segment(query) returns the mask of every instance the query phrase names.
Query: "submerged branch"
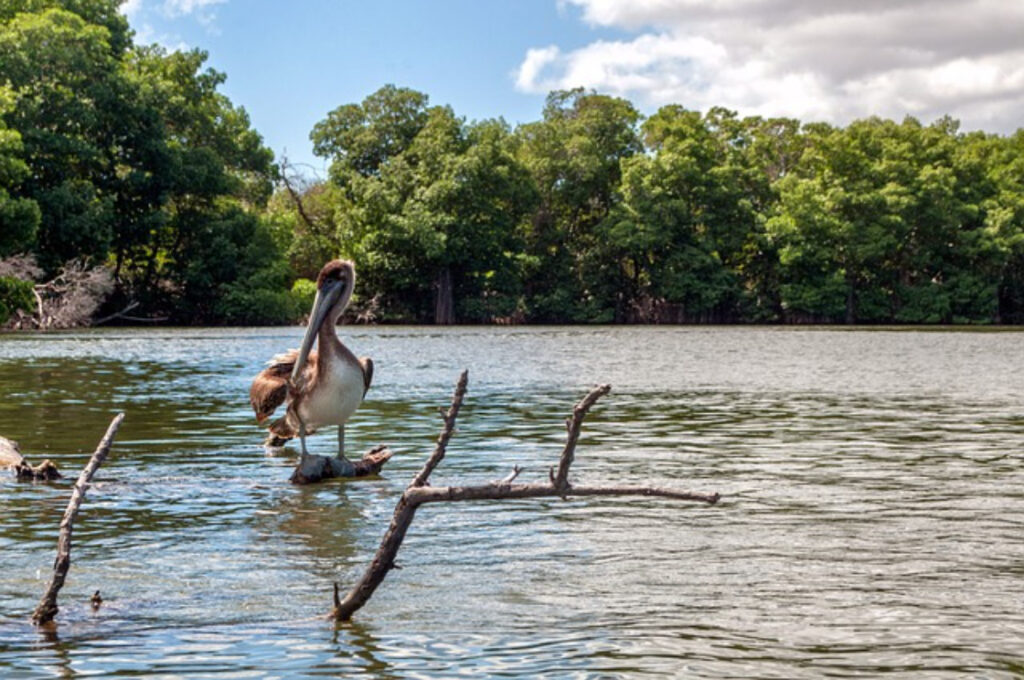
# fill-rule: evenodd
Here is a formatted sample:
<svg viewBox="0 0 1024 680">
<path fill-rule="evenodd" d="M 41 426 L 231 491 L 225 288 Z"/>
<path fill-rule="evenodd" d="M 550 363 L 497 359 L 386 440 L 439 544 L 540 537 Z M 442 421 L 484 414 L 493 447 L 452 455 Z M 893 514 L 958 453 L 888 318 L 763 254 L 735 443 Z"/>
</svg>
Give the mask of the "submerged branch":
<svg viewBox="0 0 1024 680">
<path fill-rule="evenodd" d="M 612 486 L 596 485 L 569 486 L 561 488 L 548 484 L 510 484 L 499 482 L 477 486 L 457 486 L 408 489 L 405 495 L 409 503 L 416 506 L 427 503 L 555 497 L 614 496 L 637 496 L 658 497 L 715 504 L 720 498 L 720 494 L 677 490 L 658 487 L 635 485 Z"/>
<path fill-rule="evenodd" d="M 50 481 L 62 478 L 57 466 L 48 459 L 42 461 L 39 465 L 33 466 L 22 456 L 18 443 L 0 436 L 0 467 L 8 467 L 12 469 L 19 481 Z"/>
<path fill-rule="evenodd" d="M 394 454 L 386 445 L 378 445 L 366 452 L 360 460 L 352 461 L 342 458 L 312 454 L 301 456 L 289 480 L 294 484 L 310 484 L 334 478 L 356 478 L 377 475 Z"/>
</svg>

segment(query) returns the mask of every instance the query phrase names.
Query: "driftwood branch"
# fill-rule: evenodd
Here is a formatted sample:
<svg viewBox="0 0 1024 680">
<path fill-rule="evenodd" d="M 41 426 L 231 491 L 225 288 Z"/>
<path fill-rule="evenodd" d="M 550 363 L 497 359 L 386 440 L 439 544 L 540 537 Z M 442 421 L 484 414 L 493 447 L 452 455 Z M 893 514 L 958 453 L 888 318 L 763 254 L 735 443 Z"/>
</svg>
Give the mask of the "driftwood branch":
<svg viewBox="0 0 1024 680">
<path fill-rule="evenodd" d="M 603 384 L 593 390 L 578 403 L 574 407 L 572 418 L 566 421 L 568 434 L 566 444 L 561 455 L 558 470 L 554 477 L 553 484 L 558 489 L 568 488 L 568 477 L 569 469 L 574 459 L 576 445 L 577 445 L 583 421 L 587 413 L 597 400 L 608 393 L 612 387 L 608 384 Z"/>
<path fill-rule="evenodd" d="M 121 412 L 112 421 L 92 456 L 75 483 L 70 500 L 61 521 L 57 555 L 54 565 L 54 573 L 47 589 L 32 616 L 33 623 L 39 625 L 51 622 L 58 612 L 57 595 L 64 584 L 71 560 L 71 542 L 73 526 L 89 484 L 94 474 L 107 457 L 116 434 L 125 416 Z"/>
<path fill-rule="evenodd" d="M 458 379 L 452 399 L 452 403 L 447 412 L 442 411 L 444 426 L 438 438 L 434 451 L 428 459 L 421 470 L 411 482 L 410 487 L 420 487 L 426 485 L 432 472 L 445 456 L 447 445 L 453 435 L 455 422 L 463 401 L 466 392 L 468 380 L 468 371 L 464 370 Z"/>
<path fill-rule="evenodd" d="M 517 464 L 513 466 L 512 471 L 504 478 L 492 483 L 500 485 L 507 485 L 512 483 L 518 476 L 522 471 L 524 469 Z"/>
<path fill-rule="evenodd" d="M 334 478 L 356 478 L 377 475 L 394 453 L 385 445 L 379 445 L 366 452 L 360 460 L 348 461 L 336 456 L 326 456 L 315 454 L 311 454 L 301 457 L 290 478 L 292 484 L 310 484 Z"/>
<path fill-rule="evenodd" d="M 14 470 L 16 477 L 19 481 L 49 481 L 62 478 L 57 466 L 48 459 L 42 461 L 39 465 L 33 466 L 22 456 L 18 443 L 0 436 L 0 467 L 8 467 Z"/>
<path fill-rule="evenodd" d="M 686 491 L 650 486 L 611 486 L 571 485 L 568 480 L 569 469 L 573 461 L 583 419 L 593 404 L 610 390 L 610 385 L 601 385 L 592 391 L 575 406 L 572 418 L 567 421 L 569 436 L 561 456 L 557 474 L 552 470 L 547 484 L 513 484 L 521 469 L 517 465 L 506 478 L 483 485 L 433 487 L 425 485 L 431 472 L 443 458 L 454 428 L 455 421 L 466 391 L 467 374 L 464 370 L 459 379 L 452 400 L 452 405 L 444 415 L 444 426 L 434 451 L 422 469 L 405 490 L 397 504 L 390 524 L 373 559 L 360 580 L 343 598 L 339 597 L 338 585 L 334 583 L 332 619 L 346 621 L 367 602 L 390 570 L 397 567 L 395 559 L 418 507 L 426 503 L 578 496 L 646 496 L 715 504 L 720 498 L 719 494 Z"/>
</svg>

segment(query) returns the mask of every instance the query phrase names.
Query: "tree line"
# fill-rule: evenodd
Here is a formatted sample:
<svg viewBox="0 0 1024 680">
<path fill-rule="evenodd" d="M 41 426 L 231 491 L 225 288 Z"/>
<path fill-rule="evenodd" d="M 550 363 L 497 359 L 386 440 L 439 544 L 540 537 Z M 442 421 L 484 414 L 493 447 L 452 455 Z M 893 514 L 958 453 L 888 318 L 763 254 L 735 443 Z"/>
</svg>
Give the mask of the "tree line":
<svg viewBox="0 0 1024 680">
<path fill-rule="evenodd" d="M 7 0 L 0 9 L 0 258 L 30 252 L 44 278 L 82 257 L 108 270 L 114 283 L 100 315 L 133 304 L 137 314 L 182 323 L 287 323 L 302 316 L 313 294 L 311 279 L 326 258 L 354 258 L 360 275 L 352 313 L 367 321 L 430 323 L 1024 323 L 1024 129 L 1008 136 L 963 131 L 948 117 L 929 124 L 871 118 L 840 126 L 781 118 L 743 117 L 720 107 L 703 113 L 672 104 L 645 118 L 628 100 L 581 90 L 552 92 L 538 121 L 512 126 L 502 120 L 468 121 L 448 106 L 431 105 L 427 94 L 390 85 L 328 113 L 310 132 L 316 154 L 330 163 L 327 178 L 306 178 L 267 149 L 245 113 L 218 90 L 225 76 L 205 66 L 206 54 L 137 46 L 115 0 Z M 32 302 L 24 284 L 0 270 L 0 304 L 10 308 Z"/>
</svg>

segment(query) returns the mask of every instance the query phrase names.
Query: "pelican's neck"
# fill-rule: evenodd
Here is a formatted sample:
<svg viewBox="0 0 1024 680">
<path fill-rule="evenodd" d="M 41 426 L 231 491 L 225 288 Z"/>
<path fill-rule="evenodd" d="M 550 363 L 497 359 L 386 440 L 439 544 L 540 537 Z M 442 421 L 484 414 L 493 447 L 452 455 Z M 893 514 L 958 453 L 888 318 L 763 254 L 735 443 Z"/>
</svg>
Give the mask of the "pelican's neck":
<svg viewBox="0 0 1024 680">
<path fill-rule="evenodd" d="M 329 362 L 335 360 L 340 360 L 358 364 L 357 358 L 342 342 L 338 336 L 336 328 L 338 321 L 349 302 L 351 295 L 351 291 L 346 291 L 328 313 L 318 332 L 318 339 L 320 358 L 318 365 L 318 370 L 325 371 Z"/>
</svg>

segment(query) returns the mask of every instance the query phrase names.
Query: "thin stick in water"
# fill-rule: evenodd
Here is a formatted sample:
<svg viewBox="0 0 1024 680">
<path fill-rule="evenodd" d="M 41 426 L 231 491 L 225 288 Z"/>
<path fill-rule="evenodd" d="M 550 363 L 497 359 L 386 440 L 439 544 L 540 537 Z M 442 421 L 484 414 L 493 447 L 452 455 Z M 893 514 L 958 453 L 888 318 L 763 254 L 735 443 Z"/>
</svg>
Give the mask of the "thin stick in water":
<svg viewBox="0 0 1024 680">
<path fill-rule="evenodd" d="M 94 453 L 80 475 L 74 486 L 71 497 L 60 524 L 57 555 L 54 565 L 54 572 L 48 587 L 32 616 L 32 621 L 36 626 L 51 622 L 58 612 L 57 595 L 64 584 L 71 561 L 71 542 L 73 526 L 91 479 L 108 455 L 115 436 L 125 416 L 120 412 L 112 421 Z"/>
</svg>

